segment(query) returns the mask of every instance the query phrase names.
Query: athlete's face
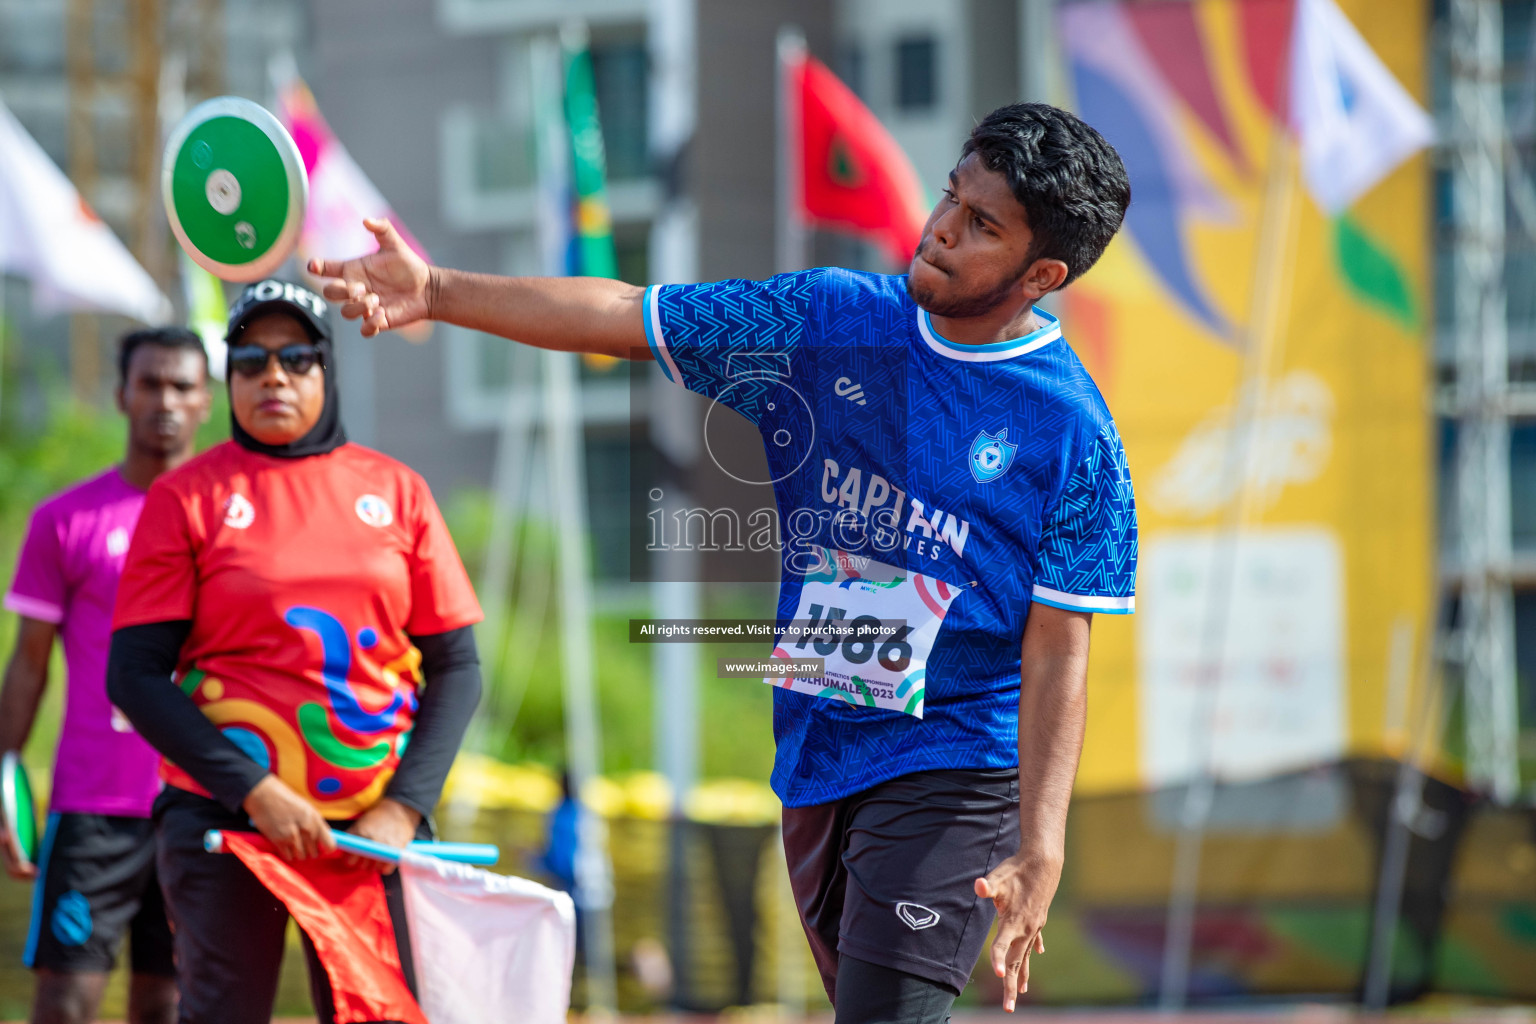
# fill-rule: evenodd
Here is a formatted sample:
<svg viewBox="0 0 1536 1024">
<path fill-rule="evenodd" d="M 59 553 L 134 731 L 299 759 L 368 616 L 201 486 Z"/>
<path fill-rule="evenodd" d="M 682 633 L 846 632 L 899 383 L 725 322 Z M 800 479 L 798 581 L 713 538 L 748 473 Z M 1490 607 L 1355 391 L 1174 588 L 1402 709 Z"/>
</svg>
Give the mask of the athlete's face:
<svg viewBox="0 0 1536 1024">
<path fill-rule="evenodd" d="M 320 418 L 324 405 L 324 369 L 317 363 L 300 375 L 285 369 L 279 359 L 269 356 L 262 371 L 250 377 L 230 370 L 229 377 L 232 412 L 240 426 L 256 440 L 264 444 L 283 445 L 302 439 Z M 291 345 L 311 345 L 312 339 L 305 327 L 294 317 L 281 312 L 267 314 L 250 322 L 240 334 L 240 345 L 257 345 L 273 353 Z"/>
<path fill-rule="evenodd" d="M 135 349 L 130 358 L 126 379 L 117 391 L 118 407 L 129 420 L 129 443 L 135 450 L 157 458 L 175 457 L 191 452 L 197 428 L 209 417 L 210 403 L 205 360 L 196 350 L 145 343 Z"/>
<path fill-rule="evenodd" d="M 913 300 L 933 315 L 958 318 L 982 316 L 1007 303 L 1020 306 L 1031 303 L 1060 285 L 1066 274 L 1066 264 L 1059 260 L 1030 259 L 1033 238 L 1024 209 L 1002 174 L 988 169 L 977 154 L 964 157 L 951 174 L 948 187 L 928 218 L 920 243 L 909 267 L 908 288 Z"/>
</svg>

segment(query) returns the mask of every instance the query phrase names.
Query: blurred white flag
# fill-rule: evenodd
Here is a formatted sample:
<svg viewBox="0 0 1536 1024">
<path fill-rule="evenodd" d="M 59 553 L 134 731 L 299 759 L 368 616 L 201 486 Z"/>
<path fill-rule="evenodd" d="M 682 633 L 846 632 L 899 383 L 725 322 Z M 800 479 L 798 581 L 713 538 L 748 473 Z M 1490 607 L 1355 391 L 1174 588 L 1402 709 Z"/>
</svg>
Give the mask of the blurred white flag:
<svg viewBox="0 0 1536 1024">
<path fill-rule="evenodd" d="M 1340 213 L 1399 164 L 1433 139 L 1433 121 L 1393 76 L 1333 0 L 1298 0 L 1291 49 L 1290 117 L 1299 137 L 1304 181 L 1318 204 L 1331 214 Z"/>
<path fill-rule="evenodd" d="M 113 233 L 90 209 L 69 180 L 2 103 L 0 103 L 0 271 L 32 280 L 34 306 L 42 313 L 90 310 L 120 313 L 150 324 L 167 323 L 173 311 L 169 300 Z"/>
<path fill-rule="evenodd" d="M 410 852 L 401 855 L 400 870 L 420 1007 L 432 1024 L 562 1024 L 566 1020 L 575 952 L 575 912 L 570 896 L 522 878 L 504 876 Z"/>
</svg>

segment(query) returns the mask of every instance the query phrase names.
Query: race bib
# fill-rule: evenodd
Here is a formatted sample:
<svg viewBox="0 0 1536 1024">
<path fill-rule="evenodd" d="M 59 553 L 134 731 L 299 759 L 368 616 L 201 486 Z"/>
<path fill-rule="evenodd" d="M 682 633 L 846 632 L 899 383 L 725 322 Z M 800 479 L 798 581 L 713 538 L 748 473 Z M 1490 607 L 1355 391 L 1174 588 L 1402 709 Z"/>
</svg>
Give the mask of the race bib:
<svg viewBox="0 0 1536 1024">
<path fill-rule="evenodd" d="M 765 682 L 810 695 L 839 700 L 858 706 L 888 708 L 923 718 L 926 664 L 950 606 L 961 591 L 941 580 L 859 556 L 823 549 L 825 570 L 805 576 L 792 627 L 779 635 L 772 657 L 782 659 L 824 658 L 823 677 L 765 678 Z"/>
</svg>

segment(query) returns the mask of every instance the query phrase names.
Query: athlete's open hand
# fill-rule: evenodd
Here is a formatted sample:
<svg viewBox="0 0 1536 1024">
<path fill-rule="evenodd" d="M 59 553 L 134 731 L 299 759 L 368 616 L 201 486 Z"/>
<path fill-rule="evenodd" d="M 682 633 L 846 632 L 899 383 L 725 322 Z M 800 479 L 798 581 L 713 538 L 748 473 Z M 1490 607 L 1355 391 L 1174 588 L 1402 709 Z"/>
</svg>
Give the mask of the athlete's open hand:
<svg viewBox="0 0 1536 1024">
<path fill-rule="evenodd" d="M 301 860 L 323 855 L 335 849 L 336 844 L 328 824 L 316 808 L 275 776 L 268 774 L 252 789 L 242 805 L 258 832 L 270 841 L 285 860 Z"/>
<path fill-rule="evenodd" d="M 7 831 L 0 830 L 0 860 L 3 860 L 6 872 L 10 877 L 22 881 L 29 881 L 37 878 L 38 870 L 35 864 L 23 864 L 19 850 Z"/>
<path fill-rule="evenodd" d="M 364 219 L 364 225 L 377 239 L 380 250 L 367 256 L 343 261 L 312 259 L 308 265 L 309 272 L 321 279 L 321 291 L 327 299 L 341 304 L 341 314 L 348 319 L 362 319 L 361 332 L 367 338 L 386 330 L 398 329 L 431 317 L 431 268 L 403 240 L 388 220 Z"/>
<path fill-rule="evenodd" d="M 381 799 L 358 818 L 350 831 L 352 835 L 369 839 L 401 849 L 407 847 L 414 838 L 421 816 L 418 812 L 388 797 Z M 349 855 L 347 859 L 350 866 L 367 866 L 377 868 L 384 874 L 393 873 L 395 865 Z"/>
<path fill-rule="evenodd" d="M 1045 952 L 1043 932 L 1048 910 L 1059 883 L 1062 868 L 1061 861 L 1017 854 L 1000 864 L 989 874 L 975 881 L 976 895 L 993 900 L 998 916 L 997 932 L 991 951 L 991 962 L 995 974 L 1003 979 L 1004 989 L 1003 1007 L 1008 1012 L 1014 1012 L 1017 994 L 1027 991 L 1030 954 Z"/>
</svg>

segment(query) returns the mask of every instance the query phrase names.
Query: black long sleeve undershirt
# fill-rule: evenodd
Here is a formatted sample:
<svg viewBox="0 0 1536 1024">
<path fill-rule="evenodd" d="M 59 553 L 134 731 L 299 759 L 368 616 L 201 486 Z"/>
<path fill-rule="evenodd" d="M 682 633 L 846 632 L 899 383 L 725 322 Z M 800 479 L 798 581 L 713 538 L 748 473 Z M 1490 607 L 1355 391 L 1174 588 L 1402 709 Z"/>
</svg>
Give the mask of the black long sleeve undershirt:
<svg viewBox="0 0 1536 1024">
<path fill-rule="evenodd" d="M 384 795 L 429 817 L 440 797 L 443 786 L 481 696 L 482 680 L 472 626 L 443 633 L 410 637 L 412 643 L 421 651 L 424 685 L 409 742 Z"/>
<path fill-rule="evenodd" d="M 189 620 L 175 620 L 122 628 L 113 632 L 107 674 L 108 695 L 146 741 L 186 772 L 231 811 L 239 810 L 247 795 L 268 772 L 225 737 L 171 679 L 190 628 Z M 471 626 L 444 633 L 410 637 L 422 654 L 423 688 L 409 744 L 384 794 L 427 817 L 434 807 L 481 692 L 481 677 Z"/>
</svg>

